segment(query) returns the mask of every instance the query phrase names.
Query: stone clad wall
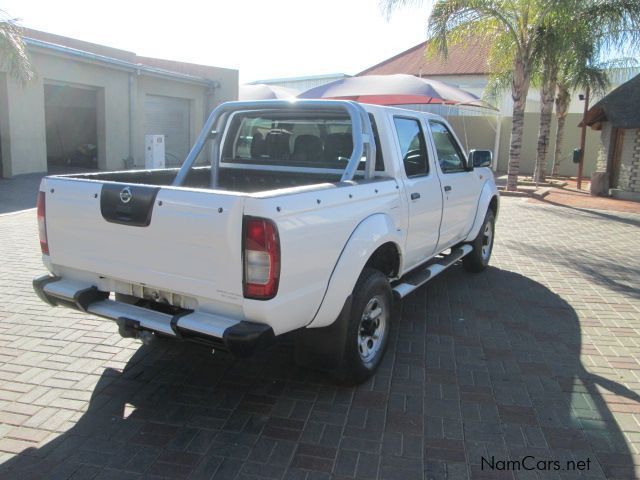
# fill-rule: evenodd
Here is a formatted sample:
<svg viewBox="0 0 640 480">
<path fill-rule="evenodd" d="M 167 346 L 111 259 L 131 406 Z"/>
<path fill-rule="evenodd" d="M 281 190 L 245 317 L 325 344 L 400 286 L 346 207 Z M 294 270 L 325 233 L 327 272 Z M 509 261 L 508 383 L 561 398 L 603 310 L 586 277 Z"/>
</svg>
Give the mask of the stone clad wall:
<svg viewBox="0 0 640 480">
<path fill-rule="evenodd" d="M 629 182 L 628 189 L 633 192 L 640 193 L 640 129 L 635 130 L 635 139 L 633 152 L 630 160 L 631 164 Z"/>
<path fill-rule="evenodd" d="M 640 129 L 625 129 L 623 137 L 618 184 L 618 188 L 624 191 L 635 192 L 640 192 L 640 142 L 639 135 Z"/>
<path fill-rule="evenodd" d="M 608 122 L 604 122 L 600 134 L 600 142 L 596 164 L 596 172 L 607 172 L 607 161 L 609 153 L 611 146 L 611 124 Z"/>
</svg>

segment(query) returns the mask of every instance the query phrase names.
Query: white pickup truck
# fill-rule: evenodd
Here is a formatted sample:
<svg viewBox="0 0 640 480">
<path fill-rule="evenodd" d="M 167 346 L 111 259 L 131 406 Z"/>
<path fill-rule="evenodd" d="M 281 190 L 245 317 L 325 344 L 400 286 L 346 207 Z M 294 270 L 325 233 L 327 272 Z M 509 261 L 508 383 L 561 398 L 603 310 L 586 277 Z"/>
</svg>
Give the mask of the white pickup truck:
<svg viewBox="0 0 640 480">
<path fill-rule="evenodd" d="M 296 358 L 301 364 L 330 371 L 345 382 L 358 383 L 372 375 L 384 354 L 392 318 L 392 304 L 461 259 L 467 271 L 483 271 L 491 256 L 499 198 L 491 168 L 491 152 L 478 150 L 465 154 L 448 123 L 437 115 L 345 101 L 302 100 L 292 101 L 225 102 L 213 111 L 181 168 L 51 176 L 43 178 L 38 196 L 37 211 L 43 262 L 50 273 L 34 279 L 34 289 L 46 303 L 70 307 L 116 321 L 121 335 L 149 341 L 159 335 L 197 342 L 244 357 L 273 343 L 278 335 L 295 332 Z"/>
</svg>

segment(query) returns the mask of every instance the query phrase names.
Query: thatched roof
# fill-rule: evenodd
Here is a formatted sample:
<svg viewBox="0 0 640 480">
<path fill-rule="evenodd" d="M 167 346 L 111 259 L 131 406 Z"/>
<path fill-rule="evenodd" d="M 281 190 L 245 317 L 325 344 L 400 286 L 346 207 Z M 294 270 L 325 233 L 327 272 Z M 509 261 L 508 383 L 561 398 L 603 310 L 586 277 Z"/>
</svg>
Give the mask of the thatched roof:
<svg viewBox="0 0 640 480">
<path fill-rule="evenodd" d="M 630 129 L 640 128 L 640 75 L 638 75 L 615 89 L 591 107 L 588 111 L 585 118 L 587 125 L 597 129 L 599 123 L 607 121 L 611 123 L 613 127 L 619 128 Z"/>
</svg>

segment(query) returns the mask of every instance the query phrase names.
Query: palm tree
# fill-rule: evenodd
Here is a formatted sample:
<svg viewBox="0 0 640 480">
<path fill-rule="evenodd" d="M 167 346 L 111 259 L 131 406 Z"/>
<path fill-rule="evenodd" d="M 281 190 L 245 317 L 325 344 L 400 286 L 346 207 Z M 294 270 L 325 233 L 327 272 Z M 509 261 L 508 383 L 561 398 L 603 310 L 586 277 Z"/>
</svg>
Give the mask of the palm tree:
<svg viewBox="0 0 640 480">
<path fill-rule="evenodd" d="M 559 165 L 561 160 L 561 153 L 563 144 L 565 123 L 569 105 L 571 100 L 571 82 L 567 80 L 564 76 L 559 76 L 557 84 L 557 94 L 554 101 L 556 110 L 556 117 L 557 121 L 556 128 L 556 141 L 552 164 L 552 172 L 551 174 L 554 178 L 558 176 Z"/>
<path fill-rule="evenodd" d="M 554 11 L 545 27 L 540 39 L 540 47 L 536 67 L 540 83 L 541 110 L 538 140 L 538 146 L 534 178 L 537 183 L 545 180 L 551 118 L 555 101 L 558 123 L 552 173 L 557 175 L 564 130 L 564 124 L 571 96 L 570 91 L 577 88 L 588 88 L 597 95 L 604 94 L 609 84 L 605 69 L 620 65 L 627 68 L 631 62 L 624 58 L 602 63 L 601 57 L 612 47 L 619 49 L 637 50 L 637 42 L 640 37 L 640 2 L 631 2 L 616 0 L 585 0 L 574 4 L 570 10 Z"/>
<path fill-rule="evenodd" d="M 569 37 L 567 30 L 570 25 L 570 16 L 564 15 L 560 14 L 550 15 L 545 24 L 539 41 L 540 45 L 534 68 L 534 83 L 540 88 L 540 117 L 536 160 L 533 175 L 536 185 L 545 179 L 547 154 L 552 115 L 558 79 L 558 66 L 559 58 L 563 53 Z"/>
<path fill-rule="evenodd" d="M 429 19 L 428 32 L 430 47 L 446 57 L 449 44 L 458 43 L 472 35 L 481 35 L 491 42 L 490 61 L 494 69 L 501 73 L 511 70 L 511 95 L 513 102 L 512 125 L 508 168 L 507 190 L 516 190 L 520 167 L 526 100 L 529 89 L 533 64 L 539 45 L 539 38 L 548 15 L 555 10 L 563 8 L 564 3 L 551 0 L 436 0 Z M 401 5 L 417 2 L 409 0 L 382 0 L 383 9 L 389 12 Z"/>
<path fill-rule="evenodd" d="M 580 26 L 586 25 L 593 30 L 594 51 L 601 52 L 612 46 L 633 45 L 640 38 L 640 2 L 626 0 L 436 0 L 429 19 L 428 32 L 431 48 L 446 56 L 449 44 L 462 42 L 470 35 L 481 35 L 491 42 L 490 61 L 498 77 L 504 78 L 505 72 L 509 72 L 513 110 L 507 185 L 507 190 L 516 190 L 520 165 L 526 100 L 535 64 L 542 54 L 544 45 L 548 40 L 550 27 L 567 28 L 571 21 Z M 421 0 L 381 0 L 382 9 L 388 14 L 400 6 L 421 3 Z M 555 97 L 555 87 L 550 83 L 556 75 L 548 74 L 545 84 L 545 104 Z"/>
<path fill-rule="evenodd" d="M 35 73 L 27 53 L 26 46 L 22 38 L 22 32 L 15 19 L 11 17 L 4 11 L 0 9 L 0 68 L 5 69 L 10 75 L 21 83 L 25 83 L 31 80 L 35 77 Z"/>
</svg>

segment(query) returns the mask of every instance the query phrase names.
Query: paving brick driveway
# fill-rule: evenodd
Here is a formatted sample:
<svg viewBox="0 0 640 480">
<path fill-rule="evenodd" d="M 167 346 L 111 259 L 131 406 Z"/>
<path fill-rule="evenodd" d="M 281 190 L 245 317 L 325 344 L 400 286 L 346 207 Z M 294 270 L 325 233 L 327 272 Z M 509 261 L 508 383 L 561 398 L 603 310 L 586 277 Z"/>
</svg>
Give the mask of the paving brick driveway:
<svg viewBox="0 0 640 480">
<path fill-rule="evenodd" d="M 192 345 L 164 343 L 152 348 L 119 337 L 112 322 L 42 304 L 31 291 L 30 279 L 41 270 L 33 211 L 0 217 L 0 478 L 229 478 L 321 479 L 326 478 L 407 479 L 430 478 L 573 478 L 579 474 L 553 470 L 556 460 L 563 470 L 571 459 L 586 478 L 633 478 L 640 464 L 640 216 L 530 204 L 520 199 L 504 198 L 491 269 L 475 276 L 455 267 L 407 299 L 402 318 L 395 325 L 384 364 L 373 380 L 355 389 L 334 386 L 322 376 L 295 367 L 288 344 L 248 361 L 237 361 Z M 552 470 L 508 471 L 506 461 L 524 460 L 524 467 L 546 467 Z"/>
</svg>

